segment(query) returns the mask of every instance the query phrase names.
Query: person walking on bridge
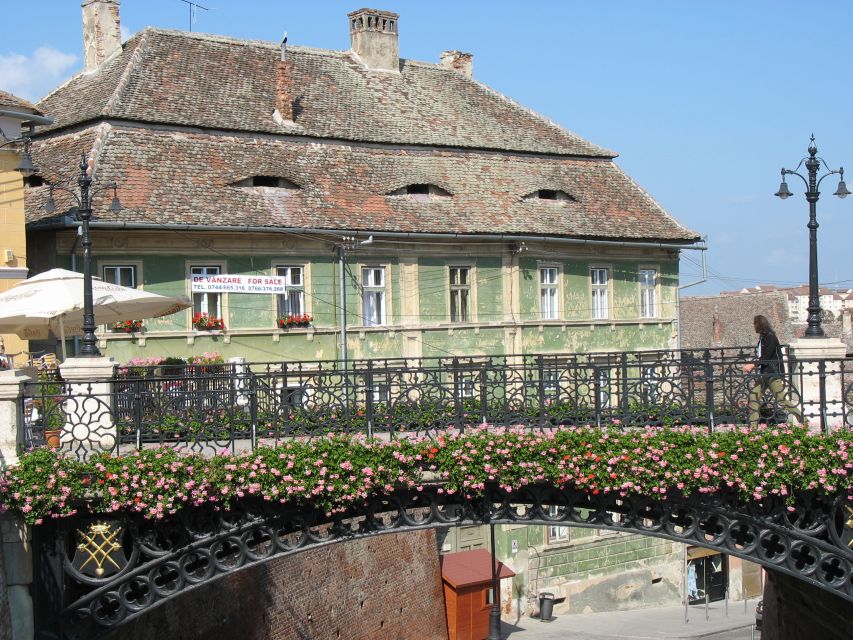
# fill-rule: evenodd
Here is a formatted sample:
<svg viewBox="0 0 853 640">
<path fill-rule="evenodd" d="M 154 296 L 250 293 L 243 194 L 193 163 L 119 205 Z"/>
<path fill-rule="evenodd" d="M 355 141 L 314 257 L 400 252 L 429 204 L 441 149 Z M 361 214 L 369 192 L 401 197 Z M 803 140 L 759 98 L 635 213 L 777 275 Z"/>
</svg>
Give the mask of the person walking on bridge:
<svg viewBox="0 0 853 640">
<path fill-rule="evenodd" d="M 763 315 L 756 315 L 753 319 L 754 330 L 759 336 L 758 342 L 755 349 L 755 362 L 744 365 L 743 369 L 745 373 L 752 373 L 757 368 L 754 384 L 749 395 L 749 427 L 758 426 L 763 400 L 768 389 L 772 394 L 777 406 L 783 408 L 788 412 L 788 422 L 802 422 L 802 414 L 796 403 L 791 401 L 786 395 L 784 377 L 784 362 L 780 343 L 768 319 Z"/>
</svg>

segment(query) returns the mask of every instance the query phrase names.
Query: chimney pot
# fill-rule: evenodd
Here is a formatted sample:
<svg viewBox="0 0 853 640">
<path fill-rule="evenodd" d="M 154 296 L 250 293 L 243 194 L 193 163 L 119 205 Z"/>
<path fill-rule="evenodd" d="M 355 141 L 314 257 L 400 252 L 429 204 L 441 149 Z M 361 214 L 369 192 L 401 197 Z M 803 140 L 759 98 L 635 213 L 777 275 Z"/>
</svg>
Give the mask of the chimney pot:
<svg viewBox="0 0 853 640">
<path fill-rule="evenodd" d="M 442 52 L 440 58 L 440 64 L 444 67 L 455 70 L 467 78 L 472 78 L 473 54 L 455 50 Z"/>
<path fill-rule="evenodd" d="M 121 35 L 119 9 L 120 0 L 85 0 L 82 4 L 83 30 L 83 45 L 84 67 L 86 72 L 94 71 L 111 55 L 121 47 Z"/>
<path fill-rule="evenodd" d="M 398 24 L 399 15 L 392 12 L 365 8 L 348 14 L 350 30 L 352 51 L 372 70 L 378 70 L 399 71 Z"/>
</svg>

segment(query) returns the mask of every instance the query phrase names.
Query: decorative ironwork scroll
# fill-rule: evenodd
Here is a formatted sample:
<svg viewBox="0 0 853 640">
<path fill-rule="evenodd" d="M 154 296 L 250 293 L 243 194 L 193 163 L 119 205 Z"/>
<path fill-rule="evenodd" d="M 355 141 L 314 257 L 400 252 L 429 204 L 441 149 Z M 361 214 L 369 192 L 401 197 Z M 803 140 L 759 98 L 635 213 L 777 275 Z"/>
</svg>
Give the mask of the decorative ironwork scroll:
<svg viewBox="0 0 853 640">
<path fill-rule="evenodd" d="M 739 504 L 732 495 L 719 494 L 685 497 L 618 496 L 532 485 L 511 493 L 489 486 L 485 496 L 470 499 L 441 492 L 439 485 L 430 485 L 422 491 L 404 491 L 371 499 L 345 513 L 330 516 L 306 506 L 302 508 L 243 498 L 230 512 L 205 508 L 187 509 L 166 520 L 132 519 L 60 522 L 64 539 L 76 540 L 76 555 L 71 559 L 72 543 L 66 546 L 64 569 L 68 593 L 80 594 L 74 602 L 66 603 L 55 623 L 67 638 L 94 638 L 185 591 L 273 558 L 359 537 L 423 528 L 495 523 L 597 528 L 646 535 L 710 548 L 751 561 L 798 578 L 853 603 L 853 506 L 845 495 L 833 499 L 813 494 L 798 496 L 794 507 L 772 497 L 758 504 Z"/>
</svg>

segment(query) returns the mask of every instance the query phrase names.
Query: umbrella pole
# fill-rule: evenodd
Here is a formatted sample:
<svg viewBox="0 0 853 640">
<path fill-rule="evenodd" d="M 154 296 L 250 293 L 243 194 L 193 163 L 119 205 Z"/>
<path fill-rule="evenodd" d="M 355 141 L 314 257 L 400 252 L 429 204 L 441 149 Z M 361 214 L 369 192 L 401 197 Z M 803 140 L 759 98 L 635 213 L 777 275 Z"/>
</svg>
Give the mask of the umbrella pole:
<svg viewBox="0 0 853 640">
<path fill-rule="evenodd" d="M 61 348 L 61 354 L 63 362 L 66 360 L 66 349 L 65 338 L 64 323 L 63 316 L 59 317 Z"/>
</svg>

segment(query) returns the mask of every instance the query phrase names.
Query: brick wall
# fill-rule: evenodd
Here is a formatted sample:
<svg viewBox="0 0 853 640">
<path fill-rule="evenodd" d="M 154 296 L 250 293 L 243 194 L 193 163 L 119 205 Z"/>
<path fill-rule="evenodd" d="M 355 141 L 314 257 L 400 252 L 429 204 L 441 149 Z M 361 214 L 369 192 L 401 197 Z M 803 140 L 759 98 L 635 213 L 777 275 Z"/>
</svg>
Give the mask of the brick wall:
<svg viewBox="0 0 853 640">
<path fill-rule="evenodd" d="M 191 640 L 205 638 L 252 640 L 448 640 L 435 532 L 428 530 L 403 534 L 390 534 L 344 543 L 340 543 L 278 559 L 243 571 L 187 593 L 119 629 L 111 638 L 126 640 Z"/>
<path fill-rule="evenodd" d="M 763 600 L 764 604 L 763 625 L 761 637 L 774 640 L 806 640 L 810 639 L 831 640 L 848 640 L 853 637 L 853 604 L 820 589 L 785 574 L 767 570 Z"/>
</svg>

